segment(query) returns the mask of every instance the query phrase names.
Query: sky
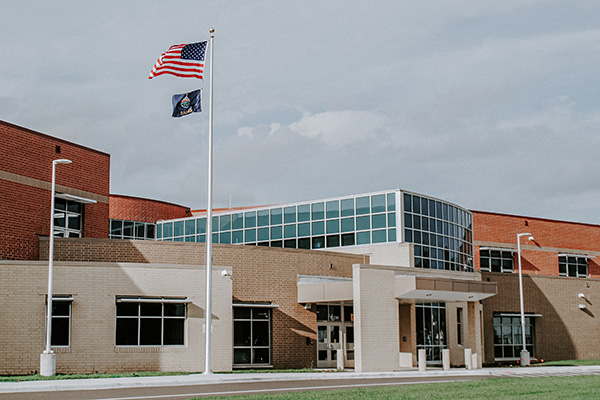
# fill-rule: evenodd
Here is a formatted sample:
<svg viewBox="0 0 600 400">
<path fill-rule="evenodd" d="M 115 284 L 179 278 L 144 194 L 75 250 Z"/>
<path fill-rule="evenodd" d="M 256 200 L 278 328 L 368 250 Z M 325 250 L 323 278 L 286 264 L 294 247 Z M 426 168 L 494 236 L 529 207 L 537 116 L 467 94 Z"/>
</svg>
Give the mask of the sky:
<svg viewBox="0 0 600 400">
<path fill-rule="evenodd" d="M 208 80 L 184 79 L 165 75 L 149 80 L 148 75 L 159 55 L 171 45 L 209 40 L 209 28 L 215 28 L 213 68 L 214 90 L 214 161 L 213 198 L 215 207 L 262 205 L 304 201 L 399 188 L 444 199 L 469 209 L 600 224 L 600 3 L 596 1 L 475 0 L 270 1 L 243 0 L 170 2 L 130 0 L 126 1 L 0 0 L 0 119 L 111 154 L 111 193 L 156 199 L 200 209 L 207 205 L 208 128 Z M 171 95 L 204 88 L 203 112 L 172 119 Z"/>
</svg>

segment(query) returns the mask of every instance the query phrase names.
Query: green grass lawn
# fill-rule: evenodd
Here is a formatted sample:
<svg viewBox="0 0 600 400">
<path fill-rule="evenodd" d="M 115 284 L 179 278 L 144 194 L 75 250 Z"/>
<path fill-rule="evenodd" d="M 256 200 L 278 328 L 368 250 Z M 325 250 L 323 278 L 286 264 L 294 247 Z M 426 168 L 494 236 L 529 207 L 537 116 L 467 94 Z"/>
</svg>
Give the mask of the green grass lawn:
<svg viewBox="0 0 600 400">
<path fill-rule="evenodd" d="M 312 391 L 282 394 L 267 394 L 227 397 L 228 399 L 245 400 L 349 400 L 382 399 L 406 400 L 451 399 L 540 399 L 600 399 L 600 376 L 591 375 L 589 376 L 550 377 L 514 378 L 494 378 L 464 382 L 418 384 L 358 389 L 327 391 Z M 204 397 L 197 400 L 220 399 L 224 397 Z"/>
</svg>

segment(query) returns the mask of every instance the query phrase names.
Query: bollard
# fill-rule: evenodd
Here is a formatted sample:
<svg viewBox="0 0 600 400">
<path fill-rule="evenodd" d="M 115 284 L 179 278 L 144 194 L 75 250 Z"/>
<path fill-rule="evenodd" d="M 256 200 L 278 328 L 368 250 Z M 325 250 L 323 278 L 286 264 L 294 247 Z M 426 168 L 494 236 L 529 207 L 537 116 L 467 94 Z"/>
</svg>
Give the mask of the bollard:
<svg viewBox="0 0 600 400">
<path fill-rule="evenodd" d="M 419 349 L 418 352 L 418 370 L 421 371 L 425 371 L 426 369 L 426 350 L 424 349 Z"/>
<path fill-rule="evenodd" d="M 344 371 L 344 353 L 343 349 L 338 349 L 336 350 L 337 366 L 337 370 L 340 371 Z"/>
<path fill-rule="evenodd" d="M 464 351 L 464 359 L 465 367 L 467 370 L 471 370 L 472 368 L 472 350 L 469 348 L 465 348 Z"/>
<path fill-rule="evenodd" d="M 443 370 L 450 370 L 450 350 L 448 349 L 442 349 L 442 358 Z"/>
<path fill-rule="evenodd" d="M 473 355 L 472 353 L 472 361 L 471 363 L 472 369 L 477 369 L 478 367 L 478 356 L 475 352 Z"/>
</svg>

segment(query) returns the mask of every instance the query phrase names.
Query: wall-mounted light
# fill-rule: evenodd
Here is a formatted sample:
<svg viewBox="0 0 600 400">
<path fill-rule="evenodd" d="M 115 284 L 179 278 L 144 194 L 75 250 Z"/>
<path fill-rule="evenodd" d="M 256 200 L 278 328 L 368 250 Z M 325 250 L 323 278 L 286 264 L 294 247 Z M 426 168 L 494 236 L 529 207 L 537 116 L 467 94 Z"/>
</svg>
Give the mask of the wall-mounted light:
<svg viewBox="0 0 600 400">
<path fill-rule="evenodd" d="M 578 297 L 581 298 L 585 299 L 585 297 L 584 293 L 579 293 Z"/>
<path fill-rule="evenodd" d="M 583 304 L 579 304 L 579 309 L 583 310 L 587 309 L 587 306 Z"/>
</svg>

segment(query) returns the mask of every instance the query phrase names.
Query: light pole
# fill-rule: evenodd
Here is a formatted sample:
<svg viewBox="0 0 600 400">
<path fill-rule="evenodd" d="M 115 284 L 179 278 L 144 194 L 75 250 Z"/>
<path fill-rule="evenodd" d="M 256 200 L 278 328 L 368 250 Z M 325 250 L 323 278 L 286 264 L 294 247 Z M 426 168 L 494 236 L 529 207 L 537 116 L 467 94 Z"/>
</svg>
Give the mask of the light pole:
<svg viewBox="0 0 600 400">
<path fill-rule="evenodd" d="M 53 160 L 52 167 L 51 196 L 50 219 L 49 250 L 49 268 L 48 283 L 47 306 L 45 350 L 40 356 L 40 375 L 45 376 L 51 376 L 56 374 L 56 360 L 55 355 L 52 351 L 51 346 L 52 315 L 53 271 L 54 234 L 54 220 L 56 173 L 56 165 L 61 164 L 69 164 L 73 161 L 66 159 Z"/>
<path fill-rule="evenodd" d="M 523 293 L 522 269 L 521 262 L 521 251 L 520 240 L 522 236 L 529 236 L 528 240 L 532 240 L 534 239 L 531 233 L 517 233 L 518 260 L 519 276 L 520 309 L 521 322 L 522 336 L 522 349 L 520 353 L 520 366 L 526 366 L 530 365 L 530 357 L 529 353 L 526 349 L 525 321 Z"/>
</svg>

